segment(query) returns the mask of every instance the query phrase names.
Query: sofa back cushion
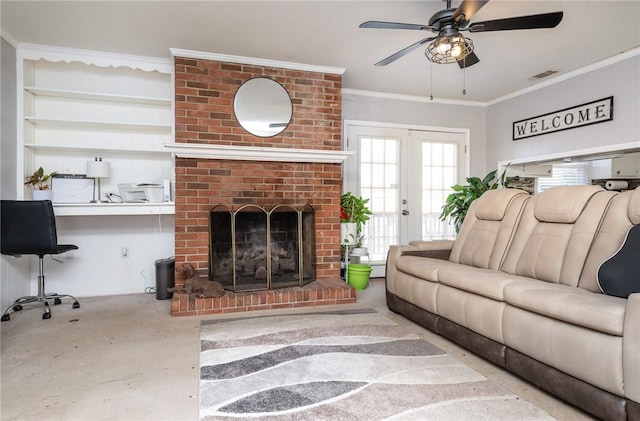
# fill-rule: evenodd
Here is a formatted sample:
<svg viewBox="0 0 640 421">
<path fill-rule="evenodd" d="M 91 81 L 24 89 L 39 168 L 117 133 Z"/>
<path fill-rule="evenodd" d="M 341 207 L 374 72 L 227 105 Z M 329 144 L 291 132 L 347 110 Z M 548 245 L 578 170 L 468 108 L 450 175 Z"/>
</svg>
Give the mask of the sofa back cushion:
<svg viewBox="0 0 640 421">
<path fill-rule="evenodd" d="M 529 277 L 544 281 L 573 286 L 578 286 L 587 255 L 610 200 L 616 193 L 606 191 L 599 186 L 563 186 L 548 189 L 530 199 L 526 206 L 512 242 L 500 270 L 510 274 Z"/>
<path fill-rule="evenodd" d="M 510 242 L 525 204 L 530 195 L 522 190 L 516 189 L 497 189 L 488 191 L 471 204 L 451 252 L 449 260 L 453 262 L 481 268 L 498 269 L 501 263 Z"/>
<path fill-rule="evenodd" d="M 634 190 L 628 191 L 616 195 L 612 200 L 604 216 L 603 220 L 587 257 L 584 268 L 579 281 L 579 287 L 595 292 L 601 292 L 600 288 L 597 281 L 597 275 L 600 265 L 616 253 L 621 248 L 629 230 L 632 226 L 640 223 L 640 187 Z"/>
</svg>

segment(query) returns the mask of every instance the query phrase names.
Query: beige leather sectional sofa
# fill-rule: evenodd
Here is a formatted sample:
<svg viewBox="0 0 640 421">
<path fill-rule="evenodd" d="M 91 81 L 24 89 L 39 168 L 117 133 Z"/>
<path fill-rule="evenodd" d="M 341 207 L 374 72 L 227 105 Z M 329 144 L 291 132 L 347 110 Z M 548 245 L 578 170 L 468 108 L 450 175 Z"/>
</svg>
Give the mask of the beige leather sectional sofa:
<svg viewBox="0 0 640 421">
<path fill-rule="evenodd" d="M 386 281 L 388 308 L 452 340 L 546 390 L 600 418 L 620 420 L 640 420 L 640 293 L 631 294 L 627 299 L 602 294 L 596 281 L 600 265 L 619 250 L 630 227 L 640 222 L 640 190 L 619 193 L 607 191 L 598 186 L 569 186 L 552 188 L 534 196 L 516 189 L 501 189 L 489 191 L 473 203 L 455 241 L 413 241 L 407 246 L 393 246 L 388 255 Z"/>
</svg>

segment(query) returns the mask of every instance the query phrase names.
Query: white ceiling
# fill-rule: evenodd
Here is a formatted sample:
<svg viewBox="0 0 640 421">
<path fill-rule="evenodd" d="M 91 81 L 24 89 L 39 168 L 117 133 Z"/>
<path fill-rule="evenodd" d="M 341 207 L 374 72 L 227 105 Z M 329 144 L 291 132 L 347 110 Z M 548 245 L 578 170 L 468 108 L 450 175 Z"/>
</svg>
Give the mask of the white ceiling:
<svg viewBox="0 0 640 421">
<path fill-rule="evenodd" d="M 358 25 L 367 19 L 426 24 L 433 13 L 447 7 L 444 1 L 147 1 L 2 1 L 0 5 L 2 35 L 14 41 L 149 56 L 171 58 L 169 48 L 183 49 L 344 68 L 343 88 L 409 95 L 430 96 L 432 82 L 434 98 L 441 99 L 487 102 L 537 83 L 531 76 L 549 70 L 556 70 L 562 74 L 640 46 L 640 0 L 614 1 L 518 1 L 492 0 L 473 17 L 472 22 L 548 12 L 564 11 L 564 19 L 557 28 L 549 29 L 465 34 L 470 36 L 481 62 L 463 72 L 456 64 L 430 64 L 424 55 L 422 47 L 386 67 L 374 67 L 374 63 L 431 34 L 427 32 L 391 30 L 359 29 Z M 467 95 L 461 94 L 465 82 Z"/>
</svg>

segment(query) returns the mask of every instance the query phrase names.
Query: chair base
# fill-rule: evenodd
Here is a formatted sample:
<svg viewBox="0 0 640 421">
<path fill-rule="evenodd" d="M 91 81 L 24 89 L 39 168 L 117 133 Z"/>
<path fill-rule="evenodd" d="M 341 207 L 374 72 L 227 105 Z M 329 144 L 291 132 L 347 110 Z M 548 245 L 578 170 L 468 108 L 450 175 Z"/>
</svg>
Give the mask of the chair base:
<svg viewBox="0 0 640 421">
<path fill-rule="evenodd" d="M 43 260 L 43 256 L 39 256 L 38 294 L 34 296 L 24 296 L 16 300 L 5 310 L 0 319 L 2 322 L 10 320 L 10 313 L 23 310 L 23 304 L 28 304 L 34 302 L 39 302 L 44 305 L 45 311 L 42 316 L 43 319 L 51 319 L 51 312 L 49 300 L 54 300 L 54 305 L 58 305 L 62 303 L 61 298 L 70 298 L 74 300 L 72 307 L 74 309 L 80 308 L 80 304 L 76 298 L 70 295 L 53 293 L 45 293 L 45 281 Z"/>
<path fill-rule="evenodd" d="M 49 300 L 53 300 L 55 306 L 62 303 L 61 299 L 66 298 L 70 298 L 74 301 L 71 308 L 75 309 L 80 308 L 80 304 L 76 298 L 70 295 L 66 295 L 54 293 L 49 293 L 45 295 L 29 296 L 25 296 L 18 299 L 7 308 L 0 318 L 2 322 L 10 320 L 10 313 L 23 310 L 23 305 L 35 302 L 39 302 L 45 307 L 45 311 L 42 316 L 43 319 L 47 319 L 51 318 L 51 312 Z"/>
</svg>

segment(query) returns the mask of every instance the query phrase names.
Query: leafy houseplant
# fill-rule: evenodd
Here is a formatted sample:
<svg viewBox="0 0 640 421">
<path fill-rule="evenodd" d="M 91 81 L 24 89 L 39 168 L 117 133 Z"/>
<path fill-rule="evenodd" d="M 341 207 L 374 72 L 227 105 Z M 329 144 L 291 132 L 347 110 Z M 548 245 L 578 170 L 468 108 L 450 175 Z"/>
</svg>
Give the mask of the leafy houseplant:
<svg viewBox="0 0 640 421">
<path fill-rule="evenodd" d="M 342 223 L 356 223 L 356 235 L 354 239 L 354 245 L 357 247 L 361 247 L 364 238 L 363 231 L 364 224 L 370 219 L 371 211 L 366 205 L 370 200 L 355 196 L 350 192 L 346 192 L 341 197 L 341 208 L 340 217 Z M 344 241 L 348 243 L 348 239 Z"/>
<path fill-rule="evenodd" d="M 26 177 L 24 185 L 30 185 L 34 186 L 38 190 L 49 190 L 50 187 L 48 183 L 51 178 L 55 173 L 55 172 L 49 174 L 45 174 L 43 167 L 39 167 L 31 176 Z"/>
<path fill-rule="evenodd" d="M 507 188 L 512 178 L 505 177 L 508 165 L 498 179 L 496 179 L 497 170 L 490 172 L 482 179 L 475 177 L 471 177 L 465 178 L 468 184 L 463 186 L 458 184 L 452 186 L 453 192 L 447 198 L 442 208 L 442 212 L 439 218 L 442 221 L 449 220 L 453 222 L 456 233 L 458 233 L 461 227 L 468 210 L 472 202 L 482 195 L 485 191 L 496 189 L 501 185 Z"/>
</svg>

